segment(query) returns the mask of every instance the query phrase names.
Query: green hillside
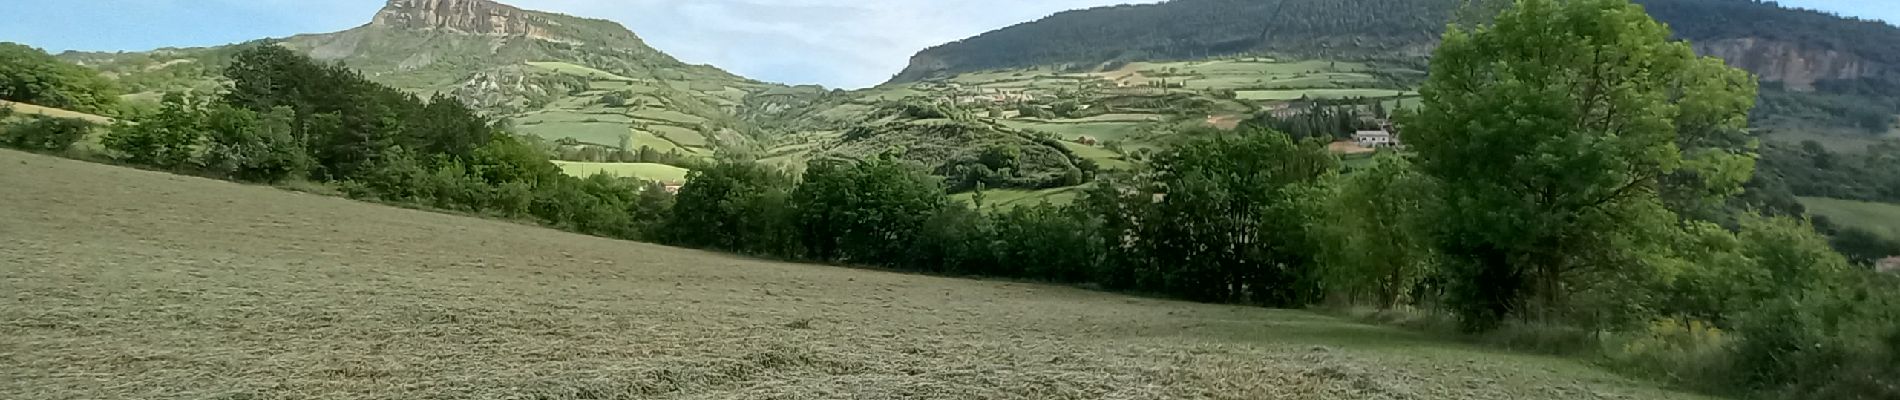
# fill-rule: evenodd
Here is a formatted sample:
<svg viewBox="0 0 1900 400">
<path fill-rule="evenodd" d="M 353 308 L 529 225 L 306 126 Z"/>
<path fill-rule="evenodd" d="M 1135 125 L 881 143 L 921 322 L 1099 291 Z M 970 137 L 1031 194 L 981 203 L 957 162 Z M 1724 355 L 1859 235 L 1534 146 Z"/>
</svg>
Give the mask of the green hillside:
<svg viewBox="0 0 1900 400">
<path fill-rule="evenodd" d="M 450 0 L 444 1 L 392 0 L 371 23 L 342 32 L 301 35 L 240 45 L 186 49 L 165 49 L 140 53 L 65 53 L 61 58 L 100 70 L 134 93 L 131 99 L 155 99 L 161 91 L 214 91 L 235 49 L 250 45 L 280 45 L 323 61 L 344 63 L 371 80 L 424 96 L 448 94 L 492 116 L 513 121 L 518 130 L 553 140 L 567 140 L 618 151 L 624 137 L 632 136 L 635 151 L 640 145 L 708 156 L 720 145 L 748 146 L 755 132 L 740 116 L 749 96 L 782 87 L 746 79 L 710 66 L 687 64 L 652 48 L 626 28 L 609 21 L 524 10 L 485 0 Z M 482 20 L 449 13 L 486 13 L 510 18 Z"/>
<path fill-rule="evenodd" d="M 1002 70 L 1041 67 L 1067 71 L 1107 71 L 1129 62 L 1164 60 L 1201 60 L 1223 56 L 1266 55 L 1303 59 L 1375 60 L 1420 68 L 1448 22 L 1480 21 L 1481 9 L 1506 3 L 1501 1 L 1409 0 L 1179 0 L 1156 4 L 1115 6 L 1065 12 L 924 50 L 892 82 L 917 82 Z M 1773 3 L 1735 0 L 1638 0 L 1660 20 L 1669 24 L 1680 38 L 1693 41 L 1700 53 L 1721 57 L 1760 76 L 1765 85 L 1753 125 L 1771 138 L 1792 142 L 1814 138 L 1844 150 L 1860 147 L 1891 130 L 1900 104 L 1900 29 L 1883 22 L 1852 19 L 1812 11 L 1787 9 Z M 1296 93 L 1273 91 L 1251 91 L 1240 94 L 1251 99 L 1288 99 Z M 1367 91 L 1317 92 L 1317 96 L 1371 95 Z"/>
</svg>

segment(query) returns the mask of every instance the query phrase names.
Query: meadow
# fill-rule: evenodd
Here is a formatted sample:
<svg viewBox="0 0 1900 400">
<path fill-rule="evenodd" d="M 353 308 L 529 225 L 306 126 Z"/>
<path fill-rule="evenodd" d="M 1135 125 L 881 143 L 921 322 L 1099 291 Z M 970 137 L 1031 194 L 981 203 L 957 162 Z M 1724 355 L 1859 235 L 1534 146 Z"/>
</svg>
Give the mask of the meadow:
<svg viewBox="0 0 1900 400">
<path fill-rule="evenodd" d="M 553 161 L 556 165 L 560 167 L 564 173 L 570 176 L 585 178 L 601 173 L 605 173 L 612 176 L 664 182 L 684 182 L 689 171 L 683 168 L 664 164 L 642 163 L 601 163 L 587 162 Z"/>
<path fill-rule="evenodd" d="M 1800 197 L 1800 201 L 1812 214 L 1825 217 L 1835 224 L 1850 227 L 1858 227 L 1900 241 L 1900 205 L 1892 204 L 1815 197 Z"/>
<path fill-rule="evenodd" d="M 368 204 L 343 199 L 0 150 L 0 197 L 0 289 L 0 355 L 7 363 L 0 398 L 23 400 L 90 398 L 193 399 L 635 399 L 656 398 L 1159 399 L 1356 398 L 1399 399 L 1698 399 L 1621 377 L 1577 360 L 1497 351 L 1432 335 L 1369 325 L 1304 311 L 1187 303 L 1031 283 L 972 280 L 768 261 L 586 236 L 512 223 Z"/>
</svg>

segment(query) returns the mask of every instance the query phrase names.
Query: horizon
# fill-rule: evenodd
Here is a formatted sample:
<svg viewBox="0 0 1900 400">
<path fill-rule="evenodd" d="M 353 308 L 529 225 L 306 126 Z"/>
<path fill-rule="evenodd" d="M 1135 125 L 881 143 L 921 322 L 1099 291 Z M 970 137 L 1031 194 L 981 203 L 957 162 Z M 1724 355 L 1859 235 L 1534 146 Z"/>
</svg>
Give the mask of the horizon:
<svg viewBox="0 0 1900 400">
<path fill-rule="evenodd" d="M 500 0 L 514 7 L 611 21 L 627 27 L 653 47 L 687 63 L 711 65 L 751 79 L 791 85 L 817 84 L 830 88 L 856 89 L 881 84 L 907 65 L 911 56 L 920 50 L 1069 10 L 1123 4 L 1155 3 L 1159 0 L 1052 0 L 1026 3 L 1006 0 L 896 0 L 864 4 L 843 0 L 716 0 L 685 2 L 666 0 Z M 342 31 L 366 24 L 387 0 L 351 0 L 328 2 L 285 0 L 151 0 L 120 4 L 92 1 L 23 4 L 23 23 L 0 26 L 0 41 L 14 41 L 53 52 L 141 52 L 159 49 L 219 46 L 261 39 Z M 1900 5 L 1838 0 L 1784 0 L 1779 5 L 1895 24 L 1900 20 Z"/>
</svg>

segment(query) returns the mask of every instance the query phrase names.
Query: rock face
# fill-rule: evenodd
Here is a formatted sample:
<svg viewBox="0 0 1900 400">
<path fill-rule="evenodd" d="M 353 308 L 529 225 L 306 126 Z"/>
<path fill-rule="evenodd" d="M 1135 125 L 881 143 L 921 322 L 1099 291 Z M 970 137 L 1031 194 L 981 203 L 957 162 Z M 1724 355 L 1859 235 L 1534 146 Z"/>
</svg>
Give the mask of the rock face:
<svg viewBox="0 0 1900 400">
<path fill-rule="evenodd" d="M 1779 82 L 1794 90 L 1812 90 L 1815 82 L 1823 80 L 1854 79 L 1877 77 L 1884 72 L 1879 64 L 1868 61 L 1856 56 L 1832 50 L 1807 47 L 1788 42 L 1748 38 L 1738 38 L 1694 43 L 1698 53 L 1719 57 L 1727 61 L 1730 65 L 1742 68 L 1759 75 L 1763 81 Z"/>
<path fill-rule="evenodd" d="M 430 30 L 447 30 L 461 33 L 498 36 L 517 36 L 548 40 L 555 40 L 554 35 L 546 28 L 548 21 L 521 9 L 486 0 L 391 0 L 375 17 L 371 24 L 403 29 Z"/>
</svg>

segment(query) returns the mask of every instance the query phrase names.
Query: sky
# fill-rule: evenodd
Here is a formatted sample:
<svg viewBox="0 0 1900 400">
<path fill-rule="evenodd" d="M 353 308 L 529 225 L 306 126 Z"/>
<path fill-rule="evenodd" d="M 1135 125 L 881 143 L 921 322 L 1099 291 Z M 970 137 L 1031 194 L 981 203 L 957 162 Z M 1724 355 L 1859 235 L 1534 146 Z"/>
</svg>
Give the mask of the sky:
<svg viewBox="0 0 1900 400">
<path fill-rule="evenodd" d="M 714 65 L 747 77 L 774 82 L 848 88 L 866 87 L 884 81 L 907 65 L 909 56 L 922 49 L 1069 9 L 1157 0 L 502 0 L 522 8 L 613 20 L 629 27 L 655 47 L 688 62 Z M 339 31 L 367 23 L 385 0 L 0 0 L 0 8 L 11 11 L 0 28 L 0 41 L 15 41 L 57 52 L 68 50 L 107 51 L 143 51 L 157 48 L 219 45 L 261 38 Z M 1782 0 L 1781 4 L 1900 23 L 1900 0 Z"/>
</svg>

